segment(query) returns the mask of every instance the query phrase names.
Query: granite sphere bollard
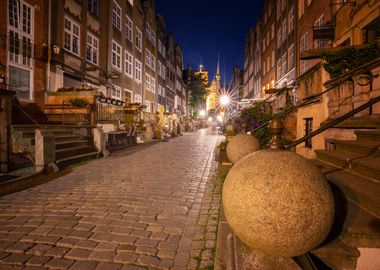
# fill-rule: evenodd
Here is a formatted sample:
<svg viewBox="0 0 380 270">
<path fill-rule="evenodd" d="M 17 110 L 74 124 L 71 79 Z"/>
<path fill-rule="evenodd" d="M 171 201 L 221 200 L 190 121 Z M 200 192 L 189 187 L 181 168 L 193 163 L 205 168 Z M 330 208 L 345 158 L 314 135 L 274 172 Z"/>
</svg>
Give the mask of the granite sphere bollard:
<svg viewBox="0 0 380 270">
<path fill-rule="evenodd" d="M 226 153 L 229 160 L 234 164 L 243 157 L 255 151 L 257 151 L 261 149 L 261 147 L 260 143 L 257 139 L 257 138 L 251 135 L 245 134 L 239 134 L 233 137 L 232 137 L 227 146 Z"/>
<path fill-rule="evenodd" d="M 292 257 L 304 254 L 316 247 L 327 237 L 334 219 L 334 199 L 330 188 L 325 178 L 316 167 L 309 161 L 292 152 L 283 150 L 267 150 L 251 153 L 240 160 L 231 169 L 224 184 L 222 198 L 226 218 L 231 227 L 238 237 L 250 247 L 271 256 Z"/>
</svg>

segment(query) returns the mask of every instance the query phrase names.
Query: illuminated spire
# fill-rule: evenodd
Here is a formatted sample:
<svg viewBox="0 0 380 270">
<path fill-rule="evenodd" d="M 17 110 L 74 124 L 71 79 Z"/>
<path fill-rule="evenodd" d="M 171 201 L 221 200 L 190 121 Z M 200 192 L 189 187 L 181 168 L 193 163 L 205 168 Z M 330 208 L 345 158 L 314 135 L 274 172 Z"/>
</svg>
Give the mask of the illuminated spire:
<svg viewBox="0 0 380 270">
<path fill-rule="evenodd" d="M 221 77 L 220 72 L 220 68 L 219 57 L 219 53 L 218 55 L 217 70 L 216 75 L 216 79 L 220 81 Z"/>
</svg>

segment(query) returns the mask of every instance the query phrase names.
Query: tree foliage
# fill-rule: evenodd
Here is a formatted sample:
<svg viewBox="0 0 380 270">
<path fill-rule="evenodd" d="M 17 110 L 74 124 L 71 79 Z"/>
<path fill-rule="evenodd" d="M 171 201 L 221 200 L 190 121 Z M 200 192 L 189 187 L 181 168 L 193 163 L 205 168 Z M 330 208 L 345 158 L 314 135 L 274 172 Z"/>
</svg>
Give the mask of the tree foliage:
<svg viewBox="0 0 380 270">
<path fill-rule="evenodd" d="M 205 101 L 205 97 L 207 93 L 206 87 L 203 80 L 200 76 L 193 76 L 188 86 L 188 88 L 190 92 L 190 106 L 193 108 L 199 108 L 200 105 Z"/>
</svg>

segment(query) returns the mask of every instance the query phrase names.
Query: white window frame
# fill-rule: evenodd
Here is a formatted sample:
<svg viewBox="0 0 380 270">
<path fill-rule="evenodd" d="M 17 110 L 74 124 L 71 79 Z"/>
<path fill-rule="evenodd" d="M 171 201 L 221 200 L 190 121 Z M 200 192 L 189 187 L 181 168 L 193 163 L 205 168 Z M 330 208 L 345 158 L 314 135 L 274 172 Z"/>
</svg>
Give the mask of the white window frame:
<svg viewBox="0 0 380 270">
<path fill-rule="evenodd" d="M 157 72 L 158 76 L 161 76 L 161 63 L 159 59 L 157 62 Z"/>
<path fill-rule="evenodd" d="M 126 21 L 125 22 L 125 35 L 127 39 L 131 42 L 133 42 L 133 22 L 127 14 L 125 17 Z"/>
<path fill-rule="evenodd" d="M 86 49 L 86 60 L 96 65 L 98 65 L 99 53 L 99 39 L 94 35 L 88 32 L 87 34 Z M 89 41 L 89 36 L 91 39 L 91 41 Z"/>
<path fill-rule="evenodd" d="M 155 93 L 156 91 L 156 82 L 154 78 L 152 76 L 151 79 L 151 85 L 150 86 L 151 92 Z"/>
<path fill-rule="evenodd" d="M 161 86 L 159 83 L 157 86 L 157 93 L 160 97 L 162 95 Z"/>
<path fill-rule="evenodd" d="M 151 111 L 151 102 L 149 100 L 145 100 L 144 103 L 146 104 L 144 104 L 146 107 L 146 112 L 150 113 Z"/>
<path fill-rule="evenodd" d="M 64 49 L 74 54 L 79 56 L 80 55 L 80 51 L 81 39 L 80 40 L 81 34 L 81 30 L 80 26 L 67 16 L 64 16 L 64 35 L 63 39 L 64 43 Z M 67 45 L 65 41 L 66 39 L 66 34 L 68 35 L 69 39 L 69 46 L 65 46 Z M 70 29 L 66 29 L 66 22 L 67 20 L 70 24 Z M 74 45 L 75 39 L 77 42 L 77 50 L 74 49 Z M 77 32 L 76 34 L 75 28 L 77 28 Z"/>
<path fill-rule="evenodd" d="M 127 76 L 131 78 L 133 78 L 133 58 L 132 54 L 125 50 L 124 65 L 124 71 Z"/>
<path fill-rule="evenodd" d="M 18 99 L 32 101 L 33 97 L 34 74 L 33 70 L 34 64 L 33 60 L 34 50 L 32 45 L 34 42 L 34 7 L 22 0 L 19 0 L 18 3 L 12 13 L 15 16 L 11 16 L 9 8 L 9 3 L 7 3 L 7 30 L 9 37 L 7 41 L 8 43 L 8 56 L 7 74 L 10 74 L 9 69 L 11 68 L 15 68 L 29 73 L 29 87 L 28 91 L 29 97 L 27 98 L 20 97 Z M 13 39 L 15 51 L 11 52 L 10 48 L 11 36 L 11 31 L 14 35 L 14 39 Z M 25 11 L 26 9 L 28 16 L 24 19 Z M 12 86 L 16 89 L 18 85 Z M 26 46 L 28 50 L 24 51 L 25 47 Z"/>
<path fill-rule="evenodd" d="M 156 47 L 156 34 L 152 29 L 151 31 L 151 41 L 154 47 Z"/>
<path fill-rule="evenodd" d="M 111 90 L 111 97 L 116 99 L 121 100 L 121 94 L 122 88 L 116 85 L 113 85 L 113 86 Z"/>
<path fill-rule="evenodd" d="M 156 60 L 153 54 L 152 53 L 150 57 L 151 61 L 151 66 L 150 66 L 153 71 L 155 71 L 156 64 L 155 63 Z"/>
<path fill-rule="evenodd" d="M 142 64 L 139 60 L 135 59 L 135 81 L 139 83 L 143 82 L 142 81 Z"/>
<path fill-rule="evenodd" d="M 112 12 L 112 25 L 114 26 L 121 31 L 122 27 L 122 10 L 119 4 L 115 1 L 113 1 Z"/>
<path fill-rule="evenodd" d="M 138 102 L 141 103 L 142 102 L 142 98 L 140 94 L 135 94 L 134 97 L 134 102 Z"/>
<path fill-rule="evenodd" d="M 145 51 L 145 63 L 149 68 L 151 65 L 151 57 L 150 59 L 151 55 L 150 52 L 147 48 Z"/>
<path fill-rule="evenodd" d="M 149 24 L 147 22 L 146 24 L 146 36 L 148 40 L 151 40 L 151 32 L 152 30 Z"/>
<path fill-rule="evenodd" d="M 158 52 L 162 55 L 163 54 L 162 51 L 162 43 L 160 39 L 158 39 Z"/>
<path fill-rule="evenodd" d="M 150 86 L 151 78 L 149 74 L 146 74 L 145 77 L 145 89 L 148 91 L 150 91 Z"/>
<path fill-rule="evenodd" d="M 294 60 L 295 60 L 294 57 L 294 44 L 291 44 L 288 49 L 288 65 L 289 69 L 294 67 L 294 63 L 295 65 Z"/>
<path fill-rule="evenodd" d="M 133 91 L 130 90 L 125 88 L 125 92 L 127 92 L 131 94 L 131 97 L 130 102 L 133 102 L 134 98 L 133 95 Z M 124 98 L 125 102 L 127 102 L 126 99 L 127 98 Z"/>
<path fill-rule="evenodd" d="M 116 41 L 112 40 L 112 67 L 113 67 L 121 71 L 122 69 L 122 59 L 121 46 Z M 114 58 L 115 56 L 116 63 L 114 63 Z M 116 48 L 116 50 L 114 50 L 114 49 L 114 44 Z"/>
<path fill-rule="evenodd" d="M 162 78 L 165 79 L 166 79 L 166 69 L 165 65 L 162 64 L 161 75 L 162 73 Z"/>
<path fill-rule="evenodd" d="M 141 53 L 142 51 L 142 34 L 141 30 L 136 27 L 135 39 L 136 47 Z"/>
</svg>

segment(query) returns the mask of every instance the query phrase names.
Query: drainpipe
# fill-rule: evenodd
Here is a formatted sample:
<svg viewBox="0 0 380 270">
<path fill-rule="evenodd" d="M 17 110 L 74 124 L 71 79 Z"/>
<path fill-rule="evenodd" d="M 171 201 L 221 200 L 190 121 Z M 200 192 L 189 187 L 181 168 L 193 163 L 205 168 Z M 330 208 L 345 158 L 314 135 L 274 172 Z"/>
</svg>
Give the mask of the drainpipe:
<svg viewBox="0 0 380 270">
<path fill-rule="evenodd" d="M 51 0 L 48 0 L 48 39 L 47 44 L 48 48 L 47 53 L 48 53 L 46 69 L 46 83 L 45 100 L 45 104 L 46 102 L 47 96 L 47 92 L 50 91 L 50 84 L 51 80 L 50 73 L 51 63 L 50 65 L 51 59 Z"/>
</svg>

